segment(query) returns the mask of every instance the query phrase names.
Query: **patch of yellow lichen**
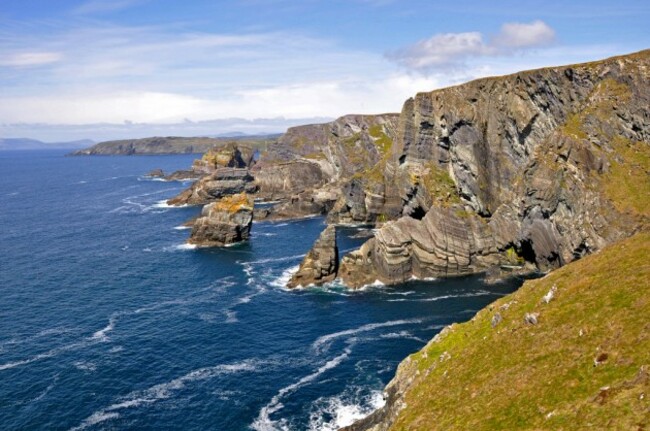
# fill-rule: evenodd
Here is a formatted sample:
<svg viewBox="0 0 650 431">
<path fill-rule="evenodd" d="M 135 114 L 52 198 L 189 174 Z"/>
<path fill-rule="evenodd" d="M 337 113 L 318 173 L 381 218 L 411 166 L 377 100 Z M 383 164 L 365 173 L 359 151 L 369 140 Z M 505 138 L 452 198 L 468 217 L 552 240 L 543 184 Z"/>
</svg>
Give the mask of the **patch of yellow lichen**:
<svg viewBox="0 0 650 431">
<path fill-rule="evenodd" d="M 231 213 L 235 213 L 242 210 L 252 210 L 253 207 L 252 200 L 248 194 L 244 193 L 227 196 L 223 198 L 216 202 L 212 208 L 212 211 L 221 211 Z"/>
</svg>

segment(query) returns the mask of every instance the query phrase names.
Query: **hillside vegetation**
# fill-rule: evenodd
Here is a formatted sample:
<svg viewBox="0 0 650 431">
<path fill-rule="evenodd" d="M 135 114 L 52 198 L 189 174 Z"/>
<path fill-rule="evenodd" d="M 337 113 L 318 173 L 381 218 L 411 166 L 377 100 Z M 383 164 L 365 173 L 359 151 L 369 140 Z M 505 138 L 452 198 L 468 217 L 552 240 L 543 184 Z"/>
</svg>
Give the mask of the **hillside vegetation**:
<svg viewBox="0 0 650 431">
<path fill-rule="evenodd" d="M 650 264 L 650 233 L 643 232 L 559 269 L 542 278 L 526 282 L 520 290 L 499 300 L 479 313 L 469 322 L 451 326 L 402 364 L 391 386 L 397 389 L 399 398 L 392 398 L 383 413 L 383 422 L 371 429 L 410 430 L 567 430 L 592 429 L 643 430 L 650 425 Z"/>
</svg>

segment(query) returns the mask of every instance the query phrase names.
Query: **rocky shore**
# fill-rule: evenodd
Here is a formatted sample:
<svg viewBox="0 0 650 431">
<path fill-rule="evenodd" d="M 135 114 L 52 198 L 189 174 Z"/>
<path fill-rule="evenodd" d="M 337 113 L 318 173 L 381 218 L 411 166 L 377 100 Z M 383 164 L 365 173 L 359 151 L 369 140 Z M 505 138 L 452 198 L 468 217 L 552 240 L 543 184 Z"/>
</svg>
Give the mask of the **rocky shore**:
<svg viewBox="0 0 650 431">
<path fill-rule="evenodd" d="M 607 289 L 616 289 L 604 276 L 606 263 L 598 252 L 607 248 L 607 261 L 617 261 L 616 249 L 632 264 L 636 260 L 616 244 L 629 244 L 645 256 L 650 212 L 650 50 L 596 62 L 528 71 L 500 77 L 481 79 L 457 86 L 419 94 L 405 102 L 401 114 L 347 115 L 329 123 L 292 128 L 253 158 L 249 149 L 237 145 L 208 151 L 190 170 L 200 173 L 199 180 L 168 203 L 172 205 L 205 205 L 188 242 L 202 246 L 223 246 L 248 239 L 253 218 L 260 221 L 324 215 L 329 223 L 288 283 L 288 288 L 322 284 L 338 278 L 351 289 L 374 283 L 399 284 L 415 278 L 450 277 L 482 273 L 495 282 L 500 277 L 528 272 L 550 273 L 541 280 L 556 280 L 559 290 L 544 281 L 527 283 L 520 292 L 477 315 L 467 326 L 447 328 L 417 354 L 402 363 L 394 380 L 386 388 L 387 405 L 345 431 L 404 429 L 434 429 L 440 422 L 442 429 L 475 429 L 490 412 L 472 418 L 470 410 L 465 417 L 449 418 L 443 409 L 429 409 L 435 388 L 457 388 L 447 394 L 449 403 L 476 398 L 491 406 L 498 380 L 460 388 L 458 381 L 471 381 L 484 365 L 500 365 L 481 362 L 492 349 L 481 340 L 492 339 L 501 349 L 496 355 L 514 368 L 495 368 L 490 375 L 499 376 L 543 358 L 526 354 L 537 347 L 525 340 L 509 351 L 507 334 L 531 340 L 538 333 L 549 346 L 569 332 L 583 334 L 583 325 L 600 328 L 601 337 L 589 345 L 594 352 L 623 332 L 602 329 L 603 318 L 589 313 L 580 327 L 561 319 L 586 313 L 578 298 L 598 292 L 604 296 L 594 299 L 594 310 L 623 315 L 614 298 L 606 301 Z M 635 356 L 635 371 L 595 381 L 618 385 L 616 391 L 585 385 L 593 376 L 571 381 L 593 400 L 618 396 L 627 407 L 632 401 L 622 395 L 628 388 L 646 385 L 648 372 Z M 368 224 L 376 226 L 374 236 L 339 261 L 335 228 L 336 224 Z M 591 407 L 537 404 L 527 413 L 542 412 L 549 421 L 555 415 L 571 420 Z M 562 291 L 574 294 L 564 310 L 539 305 L 539 297 L 563 295 Z M 515 430 L 517 422 L 491 417 L 491 423 Z M 458 354 L 474 359 L 478 368 L 465 370 L 466 362 L 456 360 Z M 640 297 L 625 306 L 647 311 L 647 302 Z M 584 284 L 579 272 L 599 280 L 599 284 Z M 526 387 L 526 373 L 511 387 Z M 554 356 L 556 362 L 544 362 L 546 369 L 567 358 Z M 545 326 L 548 318 L 567 331 Z M 550 429 L 561 429 L 566 422 L 550 422 Z M 591 274 L 588 262 L 594 262 L 599 272 Z M 505 401 L 499 407 L 510 413 L 512 406 Z M 647 341 L 643 337 L 628 341 L 630 345 Z M 267 203 L 254 210 L 254 199 Z M 621 349 L 618 364 L 628 360 Z M 581 289 L 573 289 L 564 275 Z M 536 422 L 541 430 L 546 422 Z"/>
</svg>

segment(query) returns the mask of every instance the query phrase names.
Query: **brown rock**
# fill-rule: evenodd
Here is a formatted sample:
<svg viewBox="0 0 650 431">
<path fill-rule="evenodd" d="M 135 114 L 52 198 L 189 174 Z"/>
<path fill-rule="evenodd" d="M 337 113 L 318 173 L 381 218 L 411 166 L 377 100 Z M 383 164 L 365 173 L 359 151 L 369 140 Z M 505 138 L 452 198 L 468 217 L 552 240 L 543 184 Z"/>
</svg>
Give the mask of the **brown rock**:
<svg viewBox="0 0 650 431">
<path fill-rule="evenodd" d="M 223 246 L 247 240 L 249 238 L 253 217 L 254 202 L 253 198 L 245 193 L 224 197 L 216 202 L 204 206 L 200 216 L 194 223 L 188 243 L 204 247 Z"/>
<path fill-rule="evenodd" d="M 336 230 L 335 226 L 330 225 L 322 232 L 312 248 L 305 257 L 300 265 L 299 269 L 292 277 L 287 286 L 290 289 L 300 286 L 317 285 L 321 285 L 327 282 L 332 281 L 336 278 L 338 270 L 338 249 L 336 241 Z"/>
</svg>

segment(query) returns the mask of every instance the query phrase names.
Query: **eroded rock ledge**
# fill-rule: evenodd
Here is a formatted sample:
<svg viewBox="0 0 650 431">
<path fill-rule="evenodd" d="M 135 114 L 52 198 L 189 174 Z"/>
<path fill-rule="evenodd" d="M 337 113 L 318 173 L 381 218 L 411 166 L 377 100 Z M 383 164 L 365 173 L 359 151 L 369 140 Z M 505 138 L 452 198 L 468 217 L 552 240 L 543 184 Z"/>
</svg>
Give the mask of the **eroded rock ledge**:
<svg viewBox="0 0 650 431">
<path fill-rule="evenodd" d="M 333 281 L 337 276 L 339 264 L 338 249 L 336 239 L 336 230 L 335 226 L 330 225 L 323 231 L 301 263 L 299 268 L 288 283 L 287 287 L 291 289 L 301 286 L 305 287 L 311 285 L 321 285 L 327 282 Z"/>
<path fill-rule="evenodd" d="M 252 196 L 242 193 L 222 198 L 218 201 L 204 206 L 200 216 L 194 223 L 188 243 L 202 247 L 224 246 L 247 240 L 250 235 L 253 217 L 254 203 Z"/>
</svg>

